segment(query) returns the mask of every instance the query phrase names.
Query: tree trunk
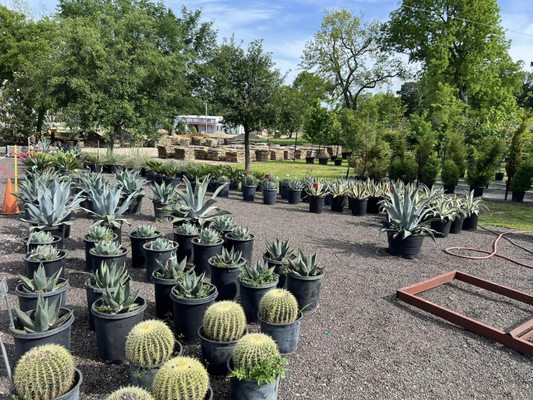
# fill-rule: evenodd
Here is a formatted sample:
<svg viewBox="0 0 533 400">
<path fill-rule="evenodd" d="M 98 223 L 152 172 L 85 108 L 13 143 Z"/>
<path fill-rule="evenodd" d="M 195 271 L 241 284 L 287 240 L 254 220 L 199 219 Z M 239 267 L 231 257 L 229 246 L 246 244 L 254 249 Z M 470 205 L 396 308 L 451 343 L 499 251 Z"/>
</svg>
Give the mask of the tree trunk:
<svg viewBox="0 0 533 400">
<path fill-rule="evenodd" d="M 42 132 L 46 110 L 40 109 L 39 109 L 37 118 L 36 127 L 36 131 L 39 138 Z"/>
<path fill-rule="evenodd" d="M 121 140 L 122 134 L 122 125 L 120 124 L 116 124 L 113 128 L 113 133 L 110 138 L 110 139 L 109 147 L 112 151 L 114 147 L 115 138 L 119 137 Z"/>
<path fill-rule="evenodd" d="M 249 137 L 250 133 L 249 129 L 245 126 L 244 149 L 245 147 L 245 172 L 249 173 L 251 172 L 250 151 L 250 139 Z"/>
</svg>

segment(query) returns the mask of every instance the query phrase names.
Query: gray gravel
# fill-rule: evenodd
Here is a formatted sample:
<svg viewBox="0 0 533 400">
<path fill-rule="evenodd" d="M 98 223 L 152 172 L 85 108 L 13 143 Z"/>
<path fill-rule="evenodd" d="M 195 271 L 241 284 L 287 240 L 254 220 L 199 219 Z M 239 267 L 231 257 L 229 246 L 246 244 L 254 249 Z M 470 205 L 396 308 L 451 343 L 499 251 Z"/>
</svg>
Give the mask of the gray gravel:
<svg viewBox="0 0 533 400">
<path fill-rule="evenodd" d="M 307 204 L 292 206 L 281 200 L 275 206 L 265 206 L 258 200 L 252 204 L 241 201 L 238 193 L 232 192 L 230 198 L 219 201 L 220 206 L 232 212 L 238 223 L 248 225 L 256 236 L 254 257 L 259 259 L 267 242 L 277 237 L 290 239 L 293 245 L 307 253 L 317 251 L 320 262 L 327 267 L 318 311 L 304 319 L 298 351 L 290 357 L 288 375 L 281 385 L 280 399 L 464 399 L 531 399 L 533 376 L 531 359 L 421 311 L 395 299 L 395 289 L 453 270 L 461 270 L 527 292 L 533 292 L 533 271 L 499 260 L 467 261 L 444 254 L 442 250 L 449 245 L 489 248 L 495 236 L 485 231 L 467 232 L 434 242 L 426 240 L 419 260 L 404 260 L 386 255 L 386 236 L 378 236 L 379 218 L 371 216 L 361 218 L 327 211 L 320 215 L 307 213 Z M 67 240 L 68 272 L 71 288 L 68 294 L 68 303 L 76 315 L 72 336 L 72 351 L 83 374 L 82 399 L 101 399 L 113 390 L 128 383 L 127 366 L 105 364 L 97 360 L 94 334 L 88 331 L 83 281 L 89 276 L 84 270 L 82 237 L 92 222 L 80 213 L 73 226 L 71 239 Z M 533 315 L 533 307 L 515 304 L 490 293 L 477 291 L 464 285 L 453 284 L 425 294 L 430 299 L 488 323 L 507 328 Z M 17 274 L 23 267 L 18 240 L 24 236 L 26 225 L 13 217 L 1 217 L 0 222 L 0 278 L 7 276 L 11 290 L 16 286 Z M 131 270 L 136 286 L 150 303 L 144 318 L 154 317 L 153 286 L 144 282 L 143 271 Z M 501 253 L 533 264 L 533 256 L 502 241 Z M 0 315 L 1 335 L 11 354 L 14 343 L 7 330 L 8 322 L 4 303 Z M 151 203 L 145 199 L 140 217 L 130 218 L 133 226 L 153 221 Z M 216 400 L 228 398 L 228 382 L 223 379 L 212 379 Z M 533 250 L 533 235 L 516 235 L 518 242 Z M 199 355 L 199 346 L 187 346 L 186 354 Z M 171 238 L 171 223 L 157 224 Z M 6 390 L 4 378 L 0 383 L 0 398 Z M 128 244 L 127 235 L 123 235 L 124 244 Z M 0 375 L 6 375 L 2 366 Z"/>
</svg>

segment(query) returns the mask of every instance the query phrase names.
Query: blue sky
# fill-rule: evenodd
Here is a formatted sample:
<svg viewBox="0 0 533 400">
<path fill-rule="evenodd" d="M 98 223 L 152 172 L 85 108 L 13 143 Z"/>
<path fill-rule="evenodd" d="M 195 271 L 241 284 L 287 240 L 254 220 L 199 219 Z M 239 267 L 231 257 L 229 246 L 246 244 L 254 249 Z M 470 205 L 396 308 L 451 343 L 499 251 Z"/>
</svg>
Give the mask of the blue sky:
<svg viewBox="0 0 533 400">
<path fill-rule="evenodd" d="M 402 1 L 396 0 L 348 0 L 344 1 L 310 0 L 247 0 L 165 0 L 166 4 L 178 13 L 182 3 L 191 8 L 201 8 L 205 19 L 212 20 L 219 33 L 219 40 L 234 33 L 237 39 L 247 42 L 254 39 L 263 39 L 265 48 L 273 53 L 273 57 L 278 67 L 283 73 L 287 73 L 289 81 L 297 74 L 299 59 L 305 44 L 319 27 L 325 9 L 342 6 L 362 15 L 368 20 L 386 20 L 390 12 L 398 7 Z M 528 66 L 533 60 L 533 14 L 531 10 L 531 0 L 499 0 L 504 28 L 508 29 L 507 37 L 512 40 L 511 55 L 516 60 L 521 59 L 526 61 L 527 70 L 533 70 Z M 53 11 L 57 4 L 57 0 L 0 0 L 0 4 L 10 5 L 14 2 L 23 3 L 29 6 L 36 17 Z M 531 36 L 516 33 L 511 31 L 527 33 Z"/>
</svg>

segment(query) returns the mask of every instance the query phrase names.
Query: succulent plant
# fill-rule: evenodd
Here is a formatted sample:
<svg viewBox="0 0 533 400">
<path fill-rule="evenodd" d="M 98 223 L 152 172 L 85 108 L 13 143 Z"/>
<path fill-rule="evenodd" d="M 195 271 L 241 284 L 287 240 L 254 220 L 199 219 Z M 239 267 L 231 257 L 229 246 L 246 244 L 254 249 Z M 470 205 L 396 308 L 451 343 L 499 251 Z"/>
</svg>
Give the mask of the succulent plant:
<svg viewBox="0 0 533 400">
<path fill-rule="evenodd" d="M 204 366 L 196 359 L 189 357 L 175 357 L 164 364 L 155 375 L 152 385 L 152 392 L 156 400 L 204 400 L 209 388 L 209 376 Z"/>
<path fill-rule="evenodd" d="M 305 186 L 305 182 L 302 180 L 291 180 L 288 185 L 290 190 L 296 191 L 300 191 L 304 190 Z"/>
<path fill-rule="evenodd" d="M 27 258 L 32 261 L 46 261 L 57 260 L 61 255 L 60 251 L 52 245 L 46 244 L 48 245 L 40 245 L 30 252 Z"/>
<path fill-rule="evenodd" d="M 211 228 L 205 228 L 201 230 L 198 240 L 200 244 L 211 245 L 220 243 L 222 239 L 221 240 L 221 236 L 219 232 Z"/>
<path fill-rule="evenodd" d="M 94 247 L 89 252 L 94 255 L 113 256 L 118 256 L 124 253 L 124 249 L 121 244 L 115 241 L 102 241 L 96 243 Z"/>
<path fill-rule="evenodd" d="M 269 291 L 261 298 L 259 306 L 259 318 L 270 323 L 277 324 L 290 324 L 298 319 L 298 304 L 296 299 L 292 293 L 284 289 L 274 289 Z"/>
<path fill-rule="evenodd" d="M 190 223 L 186 223 L 181 225 L 175 229 L 175 232 L 182 235 L 192 236 L 199 235 L 199 229 L 194 225 Z"/>
<path fill-rule="evenodd" d="M 116 228 L 120 228 L 121 224 L 128 221 L 119 217 L 127 211 L 135 194 L 133 193 L 123 200 L 121 205 L 119 206 L 122 195 L 122 186 L 111 186 L 107 184 L 100 190 L 92 188 L 90 191 L 90 198 L 92 202 L 92 209 L 84 209 L 92 215 L 97 218 L 95 225 L 99 225 L 103 224 L 107 226 L 112 226 Z"/>
<path fill-rule="evenodd" d="M 115 177 L 121 186 L 122 190 L 124 196 L 128 196 L 133 195 L 134 198 L 142 194 L 145 183 L 146 185 L 146 180 L 140 176 L 140 170 L 135 170 L 125 169 L 121 171 L 120 170 L 115 173 Z"/>
<path fill-rule="evenodd" d="M 235 251 L 233 247 L 230 251 L 225 248 L 222 248 L 222 253 L 214 256 L 210 259 L 210 263 L 219 268 L 242 268 L 246 264 L 246 260 L 242 256 L 242 251 Z"/>
<path fill-rule="evenodd" d="M 271 337 L 262 333 L 250 333 L 242 337 L 235 346 L 233 354 L 233 364 L 235 368 L 243 369 L 249 371 L 266 359 L 279 357 L 280 355 L 277 345 Z"/>
<path fill-rule="evenodd" d="M 44 298 L 39 293 L 37 301 L 36 309 L 25 312 L 17 308 L 15 308 L 19 323 L 22 328 L 21 330 L 27 333 L 44 332 L 54 329 L 62 325 L 71 317 L 72 313 L 70 312 L 65 313 L 61 311 L 60 301 L 59 297 L 49 304 L 48 299 Z"/>
<path fill-rule="evenodd" d="M 465 196 L 462 202 L 463 209 L 466 211 L 467 216 L 478 215 L 482 211 L 489 209 L 483 202 L 482 197 L 474 197 L 474 191 L 472 190 L 469 194 Z"/>
<path fill-rule="evenodd" d="M 306 191 L 310 196 L 317 197 L 325 197 L 328 193 L 328 185 L 322 180 L 318 179 L 314 179 L 309 182 L 307 188 L 306 186 Z"/>
<path fill-rule="evenodd" d="M 172 250 L 176 245 L 176 243 L 172 241 L 165 238 L 158 238 L 148 243 L 147 247 L 151 249 L 151 250 L 162 251 Z"/>
<path fill-rule="evenodd" d="M 139 292 L 131 293 L 129 280 L 126 283 L 118 285 L 116 291 L 111 292 L 107 287 L 102 295 L 102 302 L 97 309 L 102 313 L 111 314 L 125 313 L 139 308 L 139 304 L 137 302 Z"/>
<path fill-rule="evenodd" d="M 275 181 L 269 179 L 265 179 L 267 180 L 264 180 L 262 186 L 264 191 L 265 190 L 277 190 L 278 186 L 278 183 Z"/>
<path fill-rule="evenodd" d="M 454 220 L 456 216 L 460 213 L 460 210 L 453 198 L 444 194 L 434 199 L 431 203 L 431 211 L 430 215 L 434 218 L 442 221 L 449 220 Z"/>
<path fill-rule="evenodd" d="M 155 228 L 151 225 L 147 224 L 143 224 L 138 227 L 135 232 L 135 236 L 146 238 L 153 237 L 157 235 L 157 232 Z"/>
<path fill-rule="evenodd" d="M 28 240 L 29 243 L 42 245 L 47 244 L 52 244 L 54 240 L 53 236 L 50 232 L 46 231 L 35 231 L 30 233 Z"/>
<path fill-rule="evenodd" d="M 241 270 L 239 277 L 239 280 L 244 283 L 254 286 L 261 286 L 266 284 L 275 282 L 278 278 L 278 275 L 274 271 L 275 267 L 269 267 L 267 263 L 262 260 L 257 260 L 255 264 L 245 264 Z"/>
<path fill-rule="evenodd" d="M 156 261 L 157 266 L 155 272 L 155 276 L 160 279 L 164 279 L 176 281 L 183 278 L 187 270 L 187 259 L 186 257 L 179 262 L 177 261 L 176 257 L 172 257 L 164 264 L 157 260 Z"/>
<path fill-rule="evenodd" d="M 245 175 L 243 178 L 243 185 L 246 186 L 257 186 L 258 182 L 258 179 L 253 175 Z"/>
<path fill-rule="evenodd" d="M 15 369 L 13 380 L 16 398 L 20 400 L 53 400 L 63 395 L 71 390 L 73 386 L 75 378 L 75 369 L 73 357 L 66 348 L 56 344 L 47 344 L 32 348 L 24 354 L 18 362 Z"/>
<path fill-rule="evenodd" d="M 213 293 L 215 288 L 212 284 L 206 283 L 203 280 L 205 276 L 205 272 L 200 275 L 196 275 L 193 270 L 183 275 L 182 279 L 177 281 L 177 285 L 171 289 L 176 296 L 184 298 L 203 298 L 208 296 Z"/>
<path fill-rule="evenodd" d="M 233 239 L 238 240 L 251 240 L 253 237 L 248 227 L 238 226 L 237 226 L 227 235 Z"/>
<path fill-rule="evenodd" d="M 132 386 L 124 387 L 117 390 L 107 397 L 106 400 L 154 400 L 154 397 L 148 392 L 144 389 L 138 387 Z"/>
<path fill-rule="evenodd" d="M 315 276 L 320 275 L 324 273 L 324 267 L 319 267 L 316 261 L 317 256 L 316 253 L 313 254 L 308 257 L 307 258 L 300 249 L 296 258 L 289 260 L 289 268 L 291 272 L 297 275 L 302 276 Z"/>
<path fill-rule="evenodd" d="M 102 190 L 102 189 L 105 184 L 105 182 L 102 175 L 98 173 L 84 172 L 78 174 L 78 182 L 77 186 L 86 194 L 89 195 L 92 189 L 96 191 Z"/>
<path fill-rule="evenodd" d="M 33 278 L 31 279 L 20 274 L 19 277 L 22 281 L 22 287 L 23 291 L 31 293 L 39 293 L 50 292 L 60 287 L 66 283 L 60 283 L 59 281 L 63 268 L 60 269 L 54 274 L 50 277 L 46 277 L 46 271 L 42 263 L 41 263 L 37 269 L 33 274 Z"/>
<path fill-rule="evenodd" d="M 284 262 L 294 257 L 294 250 L 290 246 L 289 240 L 284 240 L 276 239 L 272 242 L 268 243 L 266 247 L 266 251 L 264 257 L 270 260 L 280 262 Z"/>
<path fill-rule="evenodd" d="M 176 192 L 177 186 L 173 184 L 168 184 L 164 182 L 160 184 L 154 182 L 151 186 L 153 193 L 153 200 L 159 204 L 168 205 L 176 202 L 177 196 Z"/>
<path fill-rule="evenodd" d="M 154 368 L 169 360 L 172 354 L 174 347 L 174 336 L 171 330 L 164 322 L 156 320 L 146 320 L 135 325 L 128 334 L 125 345 L 125 352 L 128 362 L 132 365 L 144 368 Z"/>
<path fill-rule="evenodd" d="M 341 180 L 339 180 L 332 182 L 328 187 L 328 191 L 333 197 L 337 197 L 346 195 L 347 189 L 348 187 L 345 181 Z"/>
<path fill-rule="evenodd" d="M 349 185 L 347 192 L 347 194 L 350 198 L 362 200 L 368 198 L 369 196 L 368 184 L 366 182 L 362 181 L 356 181 Z"/>
<path fill-rule="evenodd" d="M 113 232 L 108 228 L 104 226 L 98 225 L 92 225 L 85 239 L 95 242 L 105 241 L 109 241 L 113 240 L 114 236 Z"/>
<path fill-rule="evenodd" d="M 247 322 L 245 314 L 241 305 L 233 301 L 222 301 L 214 303 L 208 307 L 204 314 L 202 327 L 205 337 L 212 340 L 222 342 L 226 342 L 238 340 L 245 334 Z"/>
<path fill-rule="evenodd" d="M 223 233 L 224 232 L 230 231 L 234 228 L 235 224 L 235 222 L 232 216 L 230 215 L 223 215 L 215 218 L 212 223 L 211 227 L 219 232 Z"/>
<path fill-rule="evenodd" d="M 103 261 L 100 266 L 92 275 L 89 281 L 90 286 L 97 289 L 114 288 L 124 284 L 130 279 L 130 277 L 126 269 L 125 264 L 119 265 L 112 263 L 108 264 L 107 262 Z"/>
</svg>

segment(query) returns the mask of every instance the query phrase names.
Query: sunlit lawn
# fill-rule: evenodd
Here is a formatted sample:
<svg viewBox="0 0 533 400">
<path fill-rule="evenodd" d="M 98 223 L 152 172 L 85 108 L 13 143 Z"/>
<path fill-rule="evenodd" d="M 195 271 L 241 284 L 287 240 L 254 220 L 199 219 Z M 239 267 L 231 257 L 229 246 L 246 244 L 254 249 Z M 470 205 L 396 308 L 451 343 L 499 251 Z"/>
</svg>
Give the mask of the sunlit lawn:
<svg viewBox="0 0 533 400">
<path fill-rule="evenodd" d="M 486 201 L 489 211 L 484 212 L 480 217 L 480 224 L 484 224 L 501 227 L 506 227 L 524 231 L 533 232 L 533 203 L 521 203 L 497 201 Z"/>
<path fill-rule="evenodd" d="M 319 165 L 316 159 L 314 164 L 306 164 L 305 160 L 297 160 L 295 161 L 281 161 L 259 162 L 252 162 L 251 169 L 266 174 L 271 174 L 282 179 L 288 175 L 292 178 L 302 178 L 306 176 L 314 176 L 331 179 L 346 177 L 347 161 L 343 160 L 343 166 L 334 166 L 331 161 L 326 165 Z M 244 169 L 244 163 L 239 166 Z"/>
</svg>

